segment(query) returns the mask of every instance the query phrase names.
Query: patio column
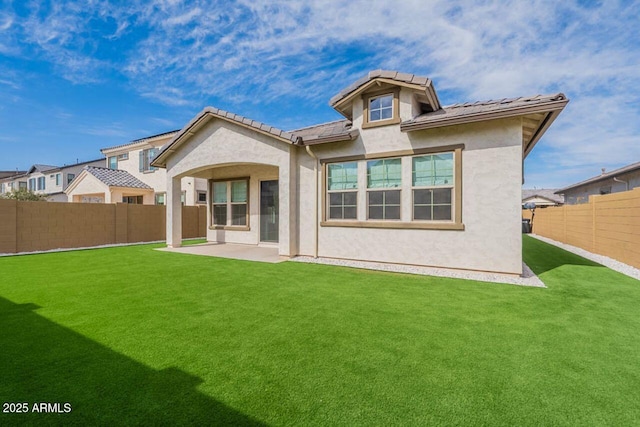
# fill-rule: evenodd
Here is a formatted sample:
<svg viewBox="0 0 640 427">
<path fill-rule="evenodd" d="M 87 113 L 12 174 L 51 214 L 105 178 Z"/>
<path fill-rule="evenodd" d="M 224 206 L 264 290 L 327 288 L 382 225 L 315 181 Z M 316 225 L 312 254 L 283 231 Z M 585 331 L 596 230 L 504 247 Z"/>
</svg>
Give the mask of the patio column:
<svg viewBox="0 0 640 427">
<path fill-rule="evenodd" d="M 181 188 L 181 179 L 177 178 L 167 177 L 166 210 L 167 219 L 166 224 L 166 238 L 167 246 L 173 248 L 180 247 L 182 239 L 182 217 Z"/>
<path fill-rule="evenodd" d="M 298 219 L 296 213 L 297 196 L 296 191 L 297 184 L 296 163 L 295 156 L 291 154 L 286 161 L 287 162 L 279 167 L 279 241 L 278 245 L 279 251 L 279 255 L 289 257 L 297 255 L 297 235 Z"/>
</svg>

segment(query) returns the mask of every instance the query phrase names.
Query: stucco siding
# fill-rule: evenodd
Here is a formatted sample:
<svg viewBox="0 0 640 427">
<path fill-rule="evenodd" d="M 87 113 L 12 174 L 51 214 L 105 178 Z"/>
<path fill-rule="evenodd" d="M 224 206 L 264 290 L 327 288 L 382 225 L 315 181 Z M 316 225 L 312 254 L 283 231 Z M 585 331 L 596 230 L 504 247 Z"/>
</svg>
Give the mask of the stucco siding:
<svg viewBox="0 0 640 427">
<path fill-rule="evenodd" d="M 611 177 L 602 181 L 587 184 L 583 186 L 568 190 L 565 193 L 565 203 L 570 205 L 583 203 L 587 203 L 590 195 L 600 195 L 602 191 L 605 193 L 609 192 L 614 193 L 622 192 L 627 190 L 626 184 L 614 181 Z M 640 169 L 626 174 L 622 174 L 617 177 L 618 179 L 629 182 L 628 190 L 640 187 Z"/>
<path fill-rule="evenodd" d="M 394 126 L 363 131 L 361 138 L 353 143 L 334 144 L 314 150 L 321 159 L 348 155 L 367 154 L 463 144 L 462 159 L 462 220 L 465 230 L 420 230 L 338 227 L 319 227 L 319 256 L 363 260 L 368 260 L 514 273 L 521 274 L 521 236 L 520 232 L 522 168 L 521 125 L 519 118 L 464 125 L 407 134 L 393 133 Z M 303 196 L 313 193 L 313 174 L 301 169 L 300 182 L 300 253 L 312 256 L 313 229 L 308 218 L 314 218 L 312 196 Z M 410 199 L 403 195 L 403 211 L 411 208 L 405 201 Z M 358 204 L 367 203 L 362 196 Z M 314 166 L 304 161 L 301 165 Z M 360 216 L 366 210 L 359 208 Z"/>
<path fill-rule="evenodd" d="M 204 126 L 189 140 L 177 150 L 167 163 L 168 179 L 190 176 L 201 178 L 211 178 L 209 171 L 222 167 L 237 171 L 251 171 L 250 186 L 251 231 L 245 232 L 226 230 L 210 230 L 207 237 L 213 241 L 220 241 L 257 244 L 259 239 L 258 220 L 259 195 L 258 181 L 264 179 L 279 179 L 279 254 L 292 257 L 297 251 L 296 221 L 290 217 L 295 214 L 296 199 L 291 190 L 297 187 L 295 166 L 296 160 L 295 155 L 290 152 L 295 148 L 288 144 L 262 134 L 222 120 L 214 120 Z M 273 166 L 266 175 L 260 172 L 262 166 Z M 244 169 L 248 164 L 252 164 L 252 168 Z"/>
<path fill-rule="evenodd" d="M 249 177 L 249 230 L 245 231 L 214 229 L 210 229 L 211 221 L 210 215 L 208 216 L 207 229 L 207 240 L 214 242 L 222 242 L 248 244 L 259 244 L 259 235 L 260 219 L 259 215 L 260 191 L 260 181 L 267 180 L 278 180 L 278 169 L 272 166 L 258 165 L 238 165 L 212 169 L 206 171 L 208 178 L 216 180 L 232 180 L 235 178 L 240 178 Z"/>
</svg>

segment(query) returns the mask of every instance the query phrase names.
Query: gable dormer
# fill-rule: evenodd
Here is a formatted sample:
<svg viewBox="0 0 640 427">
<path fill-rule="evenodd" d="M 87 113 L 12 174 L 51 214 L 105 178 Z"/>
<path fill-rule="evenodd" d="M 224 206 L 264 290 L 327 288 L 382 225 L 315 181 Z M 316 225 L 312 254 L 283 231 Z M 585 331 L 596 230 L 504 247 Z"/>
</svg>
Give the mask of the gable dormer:
<svg viewBox="0 0 640 427">
<path fill-rule="evenodd" d="M 344 89 L 330 100 L 330 105 L 345 117 L 353 122 L 354 127 L 363 129 L 398 124 L 403 121 L 410 120 L 419 115 L 441 109 L 439 101 L 431 80 L 427 78 L 394 71 L 376 70 Z"/>
</svg>

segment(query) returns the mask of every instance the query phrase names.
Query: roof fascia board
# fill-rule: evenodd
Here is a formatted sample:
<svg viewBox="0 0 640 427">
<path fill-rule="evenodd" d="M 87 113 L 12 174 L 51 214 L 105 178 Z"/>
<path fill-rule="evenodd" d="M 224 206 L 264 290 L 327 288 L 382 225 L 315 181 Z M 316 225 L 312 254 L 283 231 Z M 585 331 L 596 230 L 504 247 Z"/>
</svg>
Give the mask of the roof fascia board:
<svg viewBox="0 0 640 427">
<path fill-rule="evenodd" d="M 148 139 L 144 141 L 136 142 L 119 146 L 108 148 L 101 149 L 100 151 L 105 155 L 128 152 L 135 149 L 152 146 L 152 145 L 148 143 Z"/>
<path fill-rule="evenodd" d="M 523 158 L 526 158 L 531 151 L 542 136 L 559 115 L 562 110 L 556 110 L 548 113 L 539 126 L 529 141 L 524 149 Z"/>
<path fill-rule="evenodd" d="M 76 176 L 76 177 L 67 188 L 62 191 L 66 194 L 67 194 L 72 191 L 78 186 L 80 182 L 86 178 L 87 176 L 91 176 L 92 177 L 98 182 L 103 185 L 105 184 L 103 183 L 91 174 L 88 173 L 86 169 Z"/>
<path fill-rule="evenodd" d="M 308 140 L 303 139 L 303 145 L 314 145 L 326 143 L 346 141 L 351 141 L 355 139 L 359 136 L 359 132 L 356 130 L 348 133 L 337 135 L 316 138 Z"/>
<path fill-rule="evenodd" d="M 426 91 L 424 86 L 381 77 L 375 77 L 350 93 L 345 97 L 331 106 L 348 119 L 352 119 L 350 117 L 346 116 L 342 110 L 342 107 L 350 102 L 373 85 L 377 85 L 379 83 L 386 83 L 392 85 L 405 87 L 419 91 Z M 431 80 L 428 80 L 427 87 L 431 86 Z"/>
<path fill-rule="evenodd" d="M 633 168 L 628 169 L 630 170 L 618 171 L 614 170 L 614 171 L 606 173 L 600 176 L 594 177 L 588 179 L 564 188 L 558 190 L 553 194 L 562 194 L 566 191 L 586 185 L 588 185 L 604 181 L 622 176 L 626 174 L 635 172 L 640 170 L 640 166 Z"/>
<path fill-rule="evenodd" d="M 408 132 L 420 130 L 475 122 L 496 119 L 514 117 L 535 113 L 545 113 L 557 110 L 558 114 L 564 107 L 569 100 L 563 100 L 561 101 L 554 101 L 542 104 L 538 104 L 534 106 L 524 106 L 488 112 L 483 112 L 440 119 L 423 122 L 407 123 L 401 123 L 401 131 Z"/>
<path fill-rule="evenodd" d="M 148 192 L 153 192 L 156 191 L 152 188 L 129 187 L 117 186 L 110 186 L 106 184 L 102 183 L 110 189 L 128 190 L 132 190 Z"/>
<path fill-rule="evenodd" d="M 241 121 L 205 110 L 195 121 L 187 126 L 183 131 L 179 132 L 161 153 L 155 158 L 151 164 L 152 166 L 166 168 L 166 157 L 171 153 L 175 152 L 178 147 L 184 142 L 185 138 L 189 137 L 195 134 L 200 128 L 213 119 L 220 119 L 232 124 L 240 126 L 288 144 L 293 145 L 293 141 L 289 139 L 282 137 L 276 135 L 260 128 L 255 127 Z M 270 126 L 270 128 L 276 129 Z"/>
</svg>

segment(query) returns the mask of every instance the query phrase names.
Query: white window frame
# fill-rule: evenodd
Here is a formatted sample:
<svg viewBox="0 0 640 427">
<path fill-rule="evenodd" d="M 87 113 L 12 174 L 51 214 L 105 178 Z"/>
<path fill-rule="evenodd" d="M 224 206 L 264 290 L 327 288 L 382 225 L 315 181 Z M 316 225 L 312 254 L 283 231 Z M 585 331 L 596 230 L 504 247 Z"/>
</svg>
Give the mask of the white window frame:
<svg viewBox="0 0 640 427">
<path fill-rule="evenodd" d="M 118 157 L 116 156 L 109 156 L 107 159 L 107 165 L 108 169 L 115 170 L 119 169 L 118 168 Z M 114 166 L 116 167 L 112 167 L 112 161 L 114 162 Z"/>
<path fill-rule="evenodd" d="M 376 123 L 391 120 L 394 118 L 394 92 L 387 93 L 378 95 L 368 98 L 368 123 Z M 371 108 L 371 104 L 378 99 L 385 98 L 389 97 L 391 101 L 391 107 L 380 107 L 375 109 L 375 110 Z M 372 119 L 372 111 L 380 111 L 380 118 L 376 119 Z M 390 117 L 383 118 L 382 114 L 383 110 L 390 110 L 391 114 Z"/>
<path fill-rule="evenodd" d="M 206 204 L 207 202 L 207 192 L 205 191 L 197 190 L 196 193 L 196 203 L 199 204 Z M 201 195 L 204 195 L 204 201 L 201 201 L 200 198 Z"/>
</svg>

